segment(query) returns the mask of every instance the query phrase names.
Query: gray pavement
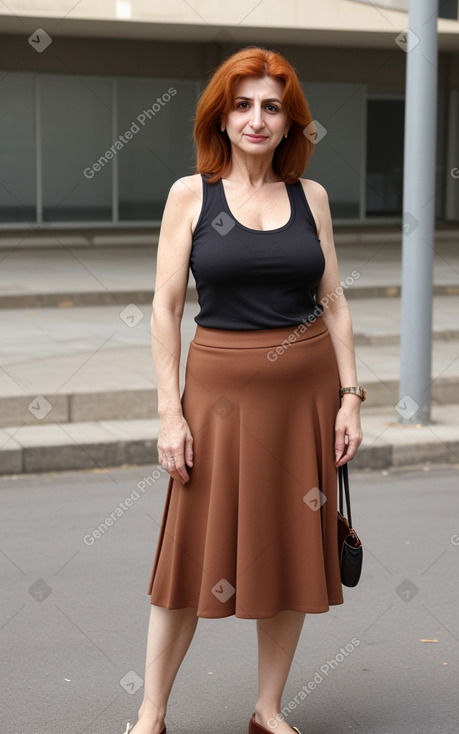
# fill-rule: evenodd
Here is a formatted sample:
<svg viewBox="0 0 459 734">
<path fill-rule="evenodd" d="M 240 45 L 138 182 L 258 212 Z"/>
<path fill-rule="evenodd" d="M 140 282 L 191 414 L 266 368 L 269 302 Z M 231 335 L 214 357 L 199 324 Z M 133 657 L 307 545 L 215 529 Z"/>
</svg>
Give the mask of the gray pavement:
<svg viewBox="0 0 459 734">
<path fill-rule="evenodd" d="M 146 389 L 156 387 L 150 347 L 150 325 L 151 305 L 140 303 L 126 306 L 25 309 L 0 310 L 0 328 L 3 335 L 0 381 L 0 396 L 35 393 L 40 390 L 50 392 L 79 392 L 105 389 Z M 356 338 L 360 381 L 367 383 L 398 380 L 399 369 L 400 301 L 397 297 L 384 299 L 349 299 Z M 459 297 L 440 296 L 435 298 L 434 309 L 433 377 L 459 378 L 459 324 L 458 319 Z M 188 347 L 196 326 L 194 317 L 198 311 L 198 304 L 190 301 L 186 306 L 182 324 L 182 361 L 185 361 Z M 377 405 L 374 394 L 370 394 L 367 405 Z M 133 325 L 125 318 L 132 312 L 136 320 Z"/>
<path fill-rule="evenodd" d="M 4 474 L 107 466 L 155 461 L 157 426 L 156 414 L 157 396 L 150 344 L 151 299 L 155 273 L 155 250 L 145 233 L 130 247 L 113 243 L 108 234 L 100 234 L 96 245 L 83 247 L 68 234 L 65 243 L 44 249 L 30 249 L 2 240 L 0 250 L 0 329 L 2 336 L 0 363 L 0 472 Z M 400 349 L 400 245 L 394 232 L 376 231 L 368 233 L 342 233 L 337 237 L 341 279 L 352 278 L 346 293 L 353 317 L 359 382 L 368 388 L 368 398 L 362 411 L 365 440 L 356 463 L 361 468 L 378 468 L 416 463 L 456 462 L 459 449 L 459 250 L 450 232 L 437 233 L 435 264 L 432 383 L 433 405 L 431 426 L 403 426 L 399 423 L 398 388 Z M 191 278 L 182 326 L 182 386 L 187 350 L 195 328 L 194 317 L 199 307 Z"/>
<path fill-rule="evenodd" d="M 101 522 L 129 496 L 143 478 L 157 476 L 154 465 L 134 468 L 0 478 L 0 496 L 2 501 L 0 559 L 2 590 L 0 613 L 0 652 L 4 674 L 2 689 L 2 732 L 13 734 L 124 734 L 127 722 L 134 722 L 141 699 L 149 599 L 146 592 L 154 555 L 165 490 L 164 476 L 155 482 L 91 545 L 85 542 Z M 426 471 L 351 473 L 354 521 L 364 543 L 364 567 L 361 582 L 355 589 L 345 589 L 345 604 L 320 615 L 308 615 L 284 696 L 289 722 L 306 734 L 457 734 L 459 727 L 457 700 L 457 673 L 459 650 L 457 563 L 459 548 L 457 466 Z M 176 682 L 167 716 L 169 734 L 246 734 L 256 694 L 256 646 L 254 622 L 230 617 L 218 620 L 201 620 L 194 640 Z M 298 694 L 309 691 L 303 701 Z"/>
<path fill-rule="evenodd" d="M 127 306 L 24 309 L 0 310 L 0 328 L 3 335 L 0 381 L 0 396 L 17 395 L 38 392 L 94 391 L 104 386 L 108 389 L 124 388 L 135 389 L 156 387 L 156 382 L 151 358 L 150 337 L 151 304 Z M 381 299 L 350 299 L 349 303 L 353 320 L 359 363 L 359 375 L 362 382 L 397 380 L 399 368 L 400 298 Z M 434 302 L 433 377 L 459 377 L 459 325 L 458 319 L 459 297 L 438 296 Z M 198 304 L 190 301 L 186 306 L 182 324 L 183 362 L 196 326 L 194 317 L 198 311 Z M 136 320 L 133 325 L 126 320 L 132 310 Z M 375 405 L 372 394 L 368 401 Z"/>
<path fill-rule="evenodd" d="M 16 247 L 0 252 L 0 307 L 22 307 L 68 305 L 114 305 L 125 302 L 127 294 L 131 300 L 147 303 L 152 298 L 155 276 L 155 248 L 136 245 L 129 247 L 106 247 L 87 248 L 70 246 L 33 250 Z M 355 232 L 347 235 L 344 243 L 337 246 L 342 281 L 354 271 L 358 273 L 355 284 L 346 291 L 349 298 L 399 294 L 401 281 L 401 246 L 382 230 L 358 244 Z M 438 294 L 459 295 L 459 253 L 456 233 L 453 238 L 437 240 L 435 259 L 435 286 Z M 350 244 L 347 237 L 353 237 L 357 244 Z M 194 285 L 191 277 L 190 288 Z"/>
</svg>

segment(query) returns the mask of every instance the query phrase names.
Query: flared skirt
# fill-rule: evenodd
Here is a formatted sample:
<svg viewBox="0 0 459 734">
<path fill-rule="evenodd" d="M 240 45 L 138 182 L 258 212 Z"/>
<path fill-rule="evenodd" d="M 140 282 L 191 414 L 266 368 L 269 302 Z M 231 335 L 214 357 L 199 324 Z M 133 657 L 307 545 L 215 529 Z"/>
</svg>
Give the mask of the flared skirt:
<svg viewBox="0 0 459 734">
<path fill-rule="evenodd" d="M 193 437 L 194 463 L 185 486 L 170 478 L 148 592 L 152 603 L 172 609 L 194 607 L 198 617 L 217 618 L 232 615 L 243 618 L 269 618 L 286 609 L 318 614 L 343 601 L 337 550 L 337 487 L 334 451 L 334 426 L 340 400 L 337 364 L 331 338 L 322 316 L 312 322 L 290 327 L 252 331 L 215 330 L 198 326 L 188 353 L 182 407 Z"/>
</svg>

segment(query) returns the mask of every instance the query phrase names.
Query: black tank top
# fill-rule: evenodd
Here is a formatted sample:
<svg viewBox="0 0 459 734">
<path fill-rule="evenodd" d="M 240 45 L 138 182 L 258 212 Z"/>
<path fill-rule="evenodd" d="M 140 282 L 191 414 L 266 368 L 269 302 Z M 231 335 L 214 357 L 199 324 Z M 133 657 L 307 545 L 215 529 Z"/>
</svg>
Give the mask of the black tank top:
<svg viewBox="0 0 459 734">
<path fill-rule="evenodd" d="M 246 330 L 267 329 L 299 324 L 312 314 L 322 310 L 315 300 L 316 288 L 324 272 L 325 261 L 313 217 L 300 180 L 295 184 L 286 184 L 291 208 L 290 218 L 284 226 L 271 230 L 261 231 L 248 228 L 238 222 L 229 210 L 221 178 L 216 184 L 209 184 L 202 175 L 203 187 L 203 200 L 201 213 L 193 236 L 190 265 L 196 283 L 200 311 L 194 320 L 201 326 L 219 329 Z"/>
</svg>

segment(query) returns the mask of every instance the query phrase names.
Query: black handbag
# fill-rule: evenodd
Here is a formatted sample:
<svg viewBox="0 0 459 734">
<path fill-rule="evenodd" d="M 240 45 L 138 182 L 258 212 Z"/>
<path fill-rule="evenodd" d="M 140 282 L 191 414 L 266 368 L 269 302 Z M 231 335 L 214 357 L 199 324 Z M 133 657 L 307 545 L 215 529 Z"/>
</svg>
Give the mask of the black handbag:
<svg viewBox="0 0 459 734">
<path fill-rule="evenodd" d="M 338 523 L 338 545 L 341 580 L 342 584 L 348 587 L 355 587 L 360 579 L 363 557 L 363 548 L 360 540 L 352 525 L 349 485 L 348 467 L 347 463 L 338 468 L 339 496 Z M 347 520 L 344 513 L 343 500 L 343 485 L 346 500 Z"/>
</svg>

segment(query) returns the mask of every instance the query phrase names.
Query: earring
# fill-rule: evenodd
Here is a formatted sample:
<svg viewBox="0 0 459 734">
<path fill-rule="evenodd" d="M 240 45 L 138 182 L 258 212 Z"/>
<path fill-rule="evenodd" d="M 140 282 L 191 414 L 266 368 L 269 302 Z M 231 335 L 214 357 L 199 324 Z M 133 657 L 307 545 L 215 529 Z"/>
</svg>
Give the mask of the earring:
<svg viewBox="0 0 459 734">
<path fill-rule="evenodd" d="M 284 136 L 284 138 L 287 138 L 288 137 L 288 133 L 285 133 Z"/>
</svg>

